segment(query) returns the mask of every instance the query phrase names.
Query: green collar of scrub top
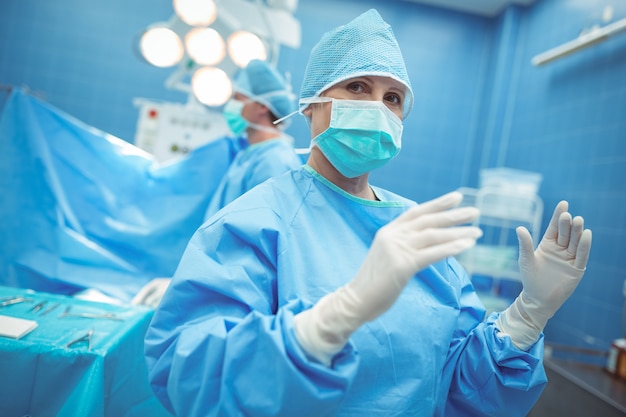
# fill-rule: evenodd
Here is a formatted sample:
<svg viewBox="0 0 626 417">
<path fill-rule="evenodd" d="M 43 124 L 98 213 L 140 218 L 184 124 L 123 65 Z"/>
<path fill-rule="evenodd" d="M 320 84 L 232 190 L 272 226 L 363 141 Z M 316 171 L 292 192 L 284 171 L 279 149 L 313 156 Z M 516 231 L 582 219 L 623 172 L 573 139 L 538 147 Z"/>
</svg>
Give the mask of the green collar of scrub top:
<svg viewBox="0 0 626 417">
<path fill-rule="evenodd" d="M 309 173 L 315 178 L 331 189 L 351 200 L 357 203 L 364 205 L 376 207 L 403 207 L 404 203 L 397 201 L 391 201 L 371 200 L 365 199 L 352 195 L 334 184 L 316 171 L 310 165 L 306 164 L 302 168 Z M 370 186 L 378 198 L 379 196 L 375 188 Z"/>
</svg>

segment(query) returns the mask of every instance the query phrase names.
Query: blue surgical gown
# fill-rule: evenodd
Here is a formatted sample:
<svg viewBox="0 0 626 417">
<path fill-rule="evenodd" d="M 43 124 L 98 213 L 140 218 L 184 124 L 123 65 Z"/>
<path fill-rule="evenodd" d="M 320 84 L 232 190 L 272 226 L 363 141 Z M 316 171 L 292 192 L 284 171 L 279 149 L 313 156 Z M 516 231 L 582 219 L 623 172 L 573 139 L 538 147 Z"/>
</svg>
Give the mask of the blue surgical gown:
<svg viewBox="0 0 626 417">
<path fill-rule="evenodd" d="M 205 215 L 205 219 L 210 217 L 223 207 L 255 186 L 270 178 L 281 174 L 289 170 L 298 168 L 302 165 L 302 161 L 292 146 L 293 138 L 283 135 L 277 138 L 250 145 L 238 153 L 211 199 Z"/>
<path fill-rule="evenodd" d="M 542 363 L 543 337 L 527 352 L 514 348 L 509 337 L 500 337 L 494 323 L 496 314 L 484 319 L 485 312 L 463 268 L 452 258 L 431 265 L 413 278 L 392 307 L 380 317 L 357 330 L 329 368 L 306 356 L 294 337 L 293 316 L 314 304 L 324 295 L 347 283 L 357 272 L 377 230 L 415 203 L 382 189 L 373 188 L 380 201 L 363 200 L 345 193 L 306 165 L 261 184 L 210 218 L 193 236 L 183 256 L 171 284 L 153 318 L 144 341 L 151 384 L 157 396 L 168 409 L 181 416 L 525 416 L 544 388 L 546 379 Z"/>
</svg>

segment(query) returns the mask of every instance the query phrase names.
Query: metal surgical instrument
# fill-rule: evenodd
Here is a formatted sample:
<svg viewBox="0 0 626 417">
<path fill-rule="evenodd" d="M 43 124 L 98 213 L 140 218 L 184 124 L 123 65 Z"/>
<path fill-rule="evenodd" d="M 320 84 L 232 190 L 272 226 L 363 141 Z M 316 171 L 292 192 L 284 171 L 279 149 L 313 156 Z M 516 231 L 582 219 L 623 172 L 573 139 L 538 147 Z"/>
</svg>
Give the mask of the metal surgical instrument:
<svg viewBox="0 0 626 417">
<path fill-rule="evenodd" d="M 18 296 L 19 297 L 15 297 L 9 298 L 1 302 L 0 303 L 0 307 L 2 307 L 19 303 L 24 302 L 29 302 L 33 301 L 32 299 Z"/>
<path fill-rule="evenodd" d="M 42 312 L 40 316 L 44 316 L 48 314 L 53 310 L 59 306 L 60 304 L 61 303 L 56 303 L 43 312 Z"/>
<path fill-rule="evenodd" d="M 88 350 L 91 350 L 91 343 L 93 331 L 93 329 L 90 329 L 87 334 L 84 335 L 76 339 L 71 341 L 66 344 L 66 348 L 69 348 L 76 344 L 86 342 L 88 346 Z"/>
<path fill-rule="evenodd" d="M 58 318 L 67 317 L 80 317 L 85 318 L 102 319 L 106 319 L 122 321 L 125 319 L 118 317 L 113 313 L 70 313 L 71 306 L 68 306 L 64 312 Z"/>
<path fill-rule="evenodd" d="M 48 301 L 43 301 L 41 302 L 40 302 L 31 308 L 30 311 L 35 312 L 36 312 L 42 309 L 47 302 Z"/>
</svg>

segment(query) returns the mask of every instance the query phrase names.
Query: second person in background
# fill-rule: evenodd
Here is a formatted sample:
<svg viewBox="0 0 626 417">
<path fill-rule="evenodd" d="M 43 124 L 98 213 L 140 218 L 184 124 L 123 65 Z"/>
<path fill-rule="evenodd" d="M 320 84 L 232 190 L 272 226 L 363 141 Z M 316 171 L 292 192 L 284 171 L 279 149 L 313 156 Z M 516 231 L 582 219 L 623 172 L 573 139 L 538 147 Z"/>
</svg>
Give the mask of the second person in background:
<svg viewBox="0 0 626 417">
<path fill-rule="evenodd" d="M 236 136 L 242 135 L 248 145 L 237 154 L 211 200 L 205 215 L 205 219 L 216 213 L 220 209 L 261 182 L 292 169 L 298 168 L 304 164 L 293 148 L 294 139 L 283 132 L 286 121 L 274 126 L 274 122 L 294 112 L 296 108 L 295 97 L 288 82 L 267 61 L 253 60 L 237 74 L 234 80 L 233 97 L 224 107 L 223 113 L 230 128 Z"/>
<path fill-rule="evenodd" d="M 233 83 L 234 95 L 224 106 L 223 114 L 232 132 L 245 145 L 238 152 L 211 199 L 205 215 L 206 219 L 247 191 L 268 179 L 288 171 L 302 166 L 303 162 L 295 152 L 293 145 L 294 139 L 283 132 L 287 122 L 273 123 L 296 110 L 295 97 L 288 82 L 268 62 L 260 60 L 251 60 L 246 67 L 238 72 Z M 133 299 L 132 303 L 156 307 L 170 283 L 170 277 L 154 278 L 143 287 Z"/>
</svg>

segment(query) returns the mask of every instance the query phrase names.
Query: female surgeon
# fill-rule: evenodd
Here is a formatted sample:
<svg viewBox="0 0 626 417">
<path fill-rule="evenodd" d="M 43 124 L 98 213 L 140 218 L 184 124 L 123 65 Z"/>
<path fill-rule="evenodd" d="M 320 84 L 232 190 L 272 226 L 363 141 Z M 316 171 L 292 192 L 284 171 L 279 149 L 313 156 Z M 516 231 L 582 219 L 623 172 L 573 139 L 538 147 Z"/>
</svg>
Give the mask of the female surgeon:
<svg viewBox="0 0 626 417">
<path fill-rule="evenodd" d="M 300 96 L 300 110 L 310 122 L 312 140 L 310 158 L 305 166 L 259 185 L 209 219 L 191 239 L 170 286 L 154 316 L 144 341 L 150 377 L 155 394 L 177 416 L 526 416 L 547 382 L 542 364 L 543 329 L 547 321 L 575 289 L 584 272 L 591 243 L 591 231 L 584 230 L 582 217 L 571 218 L 565 201 L 558 204 L 542 242 L 535 251 L 528 230 L 518 229 L 523 290 L 511 307 L 487 317 L 466 273 L 452 256 L 471 247 L 481 235 L 480 229 L 466 225 L 479 214 L 474 207 L 457 208 L 462 196 L 456 191 L 420 205 L 368 183 L 368 173 L 394 157 L 399 152 L 403 121 L 412 106 L 413 95 L 400 50 L 392 31 L 375 10 L 370 10 L 349 23 L 325 34 L 311 52 Z"/>
</svg>

